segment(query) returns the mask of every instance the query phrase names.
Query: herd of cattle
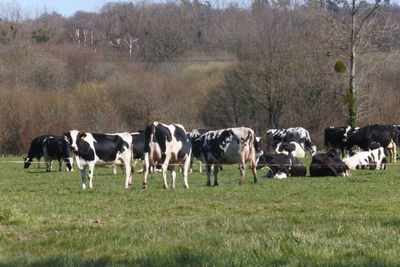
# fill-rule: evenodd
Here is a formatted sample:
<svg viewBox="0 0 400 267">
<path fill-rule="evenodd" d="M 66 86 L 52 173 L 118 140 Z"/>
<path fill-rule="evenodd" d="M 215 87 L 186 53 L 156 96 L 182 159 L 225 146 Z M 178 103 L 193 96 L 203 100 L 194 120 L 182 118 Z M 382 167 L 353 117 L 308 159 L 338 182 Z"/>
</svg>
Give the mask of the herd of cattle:
<svg viewBox="0 0 400 267">
<path fill-rule="evenodd" d="M 174 167 L 178 165 L 182 169 L 184 180 L 184 187 L 189 189 L 188 178 L 188 173 L 195 158 L 206 165 L 207 185 L 211 185 L 211 172 L 213 168 L 214 180 L 214 185 L 218 185 L 218 172 L 223 164 L 239 164 L 240 176 L 239 185 L 244 182 L 246 161 L 254 175 L 254 183 L 258 183 L 256 169 L 269 167 L 266 177 L 285 178 L 292 176 L 305 176 L 307 172 L 306 166 L 298 160 L 308 152 L 313 156 L 309 169 L 310 176 L 350 176 L 349 169 L 386 169 L 385 149 L 389 151 L 391 163 L 396 161 L 396 145 L 399 141 L 399 125 L 371 125 L 360 128 L 344 127 L 327 127 L 324 132 L 325 153 L 316 154 L 317 150 L 311 139 L 307 130 L 301 127 L 282 129 L 269 129 L 266 133 L 266 153 L 261 148 L 261 138 L 256 136 L 252 129 L 244 127 L 221 129 L 222 130 L 197 129 L 187 132 L 182 125 L 176 124 L 169 125 L 155 122 L 142 131 L 130 133 L 84 133 L 73 129 L 61 136 L 45 135 L 37 137 L 32 141 L 24 167 L 28 168 L 35 157 L 40 163 L 40 158 L 44 157 L 47 172 L 51 170 L 51 164 L 53 160 L 59 160 L 59 172 L 64 160 L 68 171 L 73 171 L 73 154 L 80 170 L 82 179 L 82 188 L 86 189 L 86 169 L 88 172 L 89 188 L 93 188 L 94 165 L 113 165 L 115 174 L 115 166 L 122 165 L 125 175 L 125 188 L 130 188 L 132 184 L 132 175 L 138 160 L 143 160 L 143 187 L 147 189 L 147 179 L 149 171 L 155 167 L 161 168 L 164 188 L 168 189 L 167 176 L 167 170 L 171 170 L 172 182 L 172 188 L 175 188 L 176 171 Z M 358 146 L 363 152 L 354 153 L 353 149 Z M 340 160 L 337 150 L 343 154 Z M 346 149 L 349 155 L 345 157 Z M 269 153 L 272 149 L 276 153 Z"/>
</svg>

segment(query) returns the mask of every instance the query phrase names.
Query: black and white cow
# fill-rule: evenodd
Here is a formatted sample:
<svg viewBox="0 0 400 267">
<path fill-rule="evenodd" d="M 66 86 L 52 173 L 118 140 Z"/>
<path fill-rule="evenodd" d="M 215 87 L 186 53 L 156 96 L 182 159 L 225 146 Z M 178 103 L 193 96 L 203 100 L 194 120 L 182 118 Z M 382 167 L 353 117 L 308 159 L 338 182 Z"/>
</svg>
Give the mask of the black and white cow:
<svg viewBox="0 0 400 267">
<path fill-rule="evenodd" d="M 86 190 L 85 178 L 86 180 L 86 170 L 88 167 L 89 188 L 93 188 L 93 183 L 94 165 L 124 165 L 126 178 L 125 184 L 125 188 L 129 188 L 132 184 L 131 168 L 132 150 L 132 137 L 130 133 L 107 134 L 97 133 L 82 133 L 76 130 L 72 130 L 64 134 L 71 144 L 76 156 L 77 164 L 81 172 L 82 180 L 82 188 Z"/>
<path fill-rule="evenodd" d="M 327 176 L 352 176 L 347 170 L 349 169 L 347 165 L 340 159 L 338 153 L 333 149 L 325 153 L 319 154 L 314 155 L 310 167 L 310 176 L 314 177 Z"/>
<path fill-rule="evenodd" d="M 307 150 L 313 156 L 316 152 L 316 146 L 312 142 L 308 131 L 302 127 L 292 127 L 294 128 L 280 129 L 271 129 L 267 130 L 266 140 L 267 146 L 267 151 L 269 152 L 271 148 L 275 150 L 278 143 L 283 142 L 295 142 L 299 143 L 303 150 Z"/>
<path fill-rule="evenodd" d="M 167 178 L 166 180 L 167 170 L 170 164 L 179 164 L 183 166 L 184 187 L 189 188 L 187 175 L 191 157 L 192 147 L 190 139 L 187 135 L 183 126 L 179 124 L 173 124 L 169 125 L 155 122 L 146 127 L 145 132 L 144 163 L 144 178 L 143 187 L 147 189 L 147 178 L 150 165 L 155 165 L 160 164 L 162 169 L 163 183 L 164 188 L 168 190 Z M 175 188 L 176 171 L 170 165 L 172 180 L 172 188 Z"/>
<path fill-rule="evenodd" d="M 31 164 L 33 159 L 36 158 L 38 162 L 38 169 L 40 166 L 40 160 L 43 155 L 43 144 L 44 140 L 53 135 L 41 135 L 43 136 L 39 136 L 33 139 L 30 146 L 27 157 L 25 159 L 24 167 L 25 169 L 29 167 Z"/>
<path fill-rule="evenodd" d="M 192 143 L 193 143 L 194 140 L 199 137 L 203 134 L 211 130 L 212 129 L 193 129 L 189 131 L 188 130 L 187 134 L 189 137 Z M 199 171 L 201 174 L 202 170 L 202 164 L 199 158 L 200 156 L 200 154 L 195 155 L 192 150 L 192 152 L 190 166 L 189 172 L 192 173 L 192 168 L 194 160 L 194 158 L 197 158 L 199 161 Z"/>
<path fill-rule="evenodd" d="M 257 159 L 257 170 L 265 166 L 266 166 L 270 169 L 264 177 L 275 178 L 281 179 L 286 178 L 290 176 L 306 176 L 306 167 L 295 157 L 291 154 L 286 155 L 284 154 L 274 154 L 266 153 L 261 155 Z"/>
<path fill-rule="evenodd" d="M 62 136 L 49 136 L 43 140 L 43 153 L 45 161 L 46 167 L 46 172 L 50 172 L 53 160 L 59 160 L 59 171 L 61 171 L 62 166 L 62 162 L 65 161 L 68 172 L 72 170 L 71 157 L 71 146 L 68 140 Z"/>
<path fill-rule="evenodd" d="M 258 150 L 258 144 L 253 130 L 245 127 L 240 127 L 236 128 L 232 128 L 208 131 L 193 141 L 193 153 L 198 156 L 203 163 L 207 164 L 207 185 L 210 186 L 211 184 L 210 178 L 211 166 L 215 164 L 214 171 L 214 185 L 218 186 L 218 181 L 217 177 L 218 173 L 218 165 L 223 164 L 232 164 L 239 163 L 240 175 L 240 180 L 239 184 L 243 184 L 244 180 L 246 162 L 250 160 L 250 167 L 253 173 L 254 179 L 254 183 L 257 183 L 256 165 L 255 158 L 256 150 Z"/>
<path fill-rule="evenodd" d="M 324 137 L 325 151 L 329 151 L 331 149 L 338 149 L 342 152 L 342 157 L 344 157 L 345 150 L 346 146 L 347 148 L 348 134 L 353 130 L 351 126 L 335 127 L 331 126 L 324 129 Z"/>
<path fill-rule="evenodd" d="M 277 148 L 276 146 L 275 152 L 278 154 L 283 154 L 287 155 L 292 154 L 294 157 L 299 158 L 304 158 L 305 156 L 305 152 L 304 150 L 299 143 L 292 141 L 290 142 L 282 142 L 278 143 Z"/>
<path fill-rule="evenodd" d="M 348 168 L 353 170 L 358 169 L 367 169 L 373 170 L 378 169 L 376 170 L 382 169 L 382 170 L 386 169 L 386 165 L 387 161 L 384 153 L 384 149 L 383 147 L 379 147 L 370 151 L 367 151 L 359 152 L 351 156 L 349 156 L 343 159 L 343 161 L 348 167 Z"/>
<path fill-rule="evenodd" d="M 366 151 L 371 149 L 377 143 L 384 148 L 388 149 L 390 154 L 390 162 L 396 162 L 396 144 L 399 138 L 399 131 L 396 126 L 390 125 L 369 125 L 364 127 L 355 129 L 348 134 L 348 138 L 347 147 L 350 151 L 355 146 L 359 146 L 362 150 Z"/>
</svg>

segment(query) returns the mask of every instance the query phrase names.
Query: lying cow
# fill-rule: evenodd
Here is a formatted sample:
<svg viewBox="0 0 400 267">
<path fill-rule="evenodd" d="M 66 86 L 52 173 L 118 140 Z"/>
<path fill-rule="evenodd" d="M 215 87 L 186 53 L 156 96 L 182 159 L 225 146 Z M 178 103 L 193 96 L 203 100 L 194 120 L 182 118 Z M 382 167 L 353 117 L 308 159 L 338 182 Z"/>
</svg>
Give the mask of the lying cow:
<svg viewBox="0 0 400 267">
<path fill-rule="evenodd" d="M 218 181 L 217 177 L 218 173 L 218 165 L 225 164 L 232 164 L 239 163 L 240 179 L 239 184 L 243 184 L 244 180 L 246 162 L 250 160 L 250 167 L 253 173 L 254 179 L 254 183 L 257 183 L 257 179 L 255 157 L 256 150 L 258 150 L 258 145 L 253 130 L 245 127 L 239 127 L 237 128 L 232 128 L 209 131 L 203 134 L 192 142 L 193 146 L 193 153 L 199 156 L 199 158 L 203 163 L 207 164 L 207 185 L 210 186 L 211 184 L 210 174 L 212 165 L 216 165 L 214 168 L 214 186 L 218 186 Z"/>
<path fill-rule="evenodd" d="M 340 159 L 336 150 L 331 150 L 325 153 L 314 155 L 310 167 L 310 176 L 314 177 L 325 176 L 351 176 L 351 174 L 346 171 L 350 168 Z"/>
<path fill-rule="evenodd" d="M 129 188 L 132 184 L 131 168 L 132 148 L 132 137 L 130 133 L 109 134 L 93 133 L 82 133 L 76 130 L 72 130 L 64 134 L 71 144 L 76 156 L 77 165 L 81 171 L 82 183 L 82 188 L 86 189 L 85 179 L 86 177 L 86 168 L 88 168 L 89 188 L 93 188 L 93 183 L 94 165 L 118 165 L 123 164 L 125 169 L 125 174 L 126 178 L 125 183 L 125 188 Z"/>
<path fill-rule="evenodd" d="M 31 164 L 33 159 L 36 158 L 38 162 L 37 168 L 38 167 L 39 169 L 40 165 L 40 160 L 43 155 L 43 144 L 44 140 L 53 135 L 41 135 L 43 136 L 39 136 L 33 139 L 30 146 L 27 157 L 24 160 L 24 167 L 25 169 L 29 167 Z"/>
<path fill-rule="evenodd" d="M 45 138 L 43 142 L 43 151 L 46 167 L 46 172 L 51 172 L 52 160 L 58 160 L 59 164 L 59 171 L 61 171 L 62 166 L 62 162 L 65 161 L 68 172 L 72 170 L 71 149 L 70 143 L 62 136 L 50 136 Z"/>
<path fill-rule="evenodd" d="M 343 161 L 348 167 L 348 168 L 353 170 L 358 169 L 365 169 L 367 168 L 371 170 L 380 169 L 386 169 L 386 165 L 387 161 L 384 153 L 384 149 L 385 148 L 381 147 L 370 151 L 367 151 L 359 152 L 351 156 L 349 156 L 343 159 Z"/>
<path fill-rule="evenodd" d="M 292 127 L 294 128 L 280 129 L 271 129 L 267 130 L 266 142 L 267 144 L 267 151 L 270 151 L 270 148 L 275 149 L 279 142 L 289 142 L 294 141 L 301 145 L 302 149 L 309 151 L 310 154 L 313 155 L 316 153 L 316 147 L 311 141 L 309 133 L 305 128 L 301 127 Z"/>
<path fill-rule="evenodd" d="M 306 176 L 306 167 L 295 157 L 291 154 L 287 155 L 283 154 L 274 154 L 266 153 L 259 156 L 257 160 L 257 170 L 265 166 L 266 166 L 270 169 L 264 177 L 275 178 L 281 179 L 286 178 L 290 176 Z"/>
<path fill-rule="evenodd" d="M 163 183 L 164 188 L 168 190 L 168 186 L 166 177 L 169 164 L 180 164 L 183 166 L 184 186 L 185 188 L 189 188 L 187 175 L 190 162 L 192 147 L 191 142 L 183 126 L 178 124 L 167 125 L 157 122 L 155 122 L 146 127 L 145 134 L 144 159 L 144 176 L 143 187 L 147 189 L 147 178 L 150 165 L 155 165 L 160 164 L 162 169 Z M 172 181 L 172 188 L 175 188 L 176 173 L 173 167 L 170 166 Z"/>
<path fill-rule="evenodd" d="M 299 158 L 304 158 L 305 156 L 305 152 L 304 150 L 299 143 L 293 141 L 291 142 L 282 142 L 278 143 L 277 148 L 276 146 L 275 152 L 278 154 L 283 154 L 287 155 L 292 154 L 294 157 Z"/>
</svg>

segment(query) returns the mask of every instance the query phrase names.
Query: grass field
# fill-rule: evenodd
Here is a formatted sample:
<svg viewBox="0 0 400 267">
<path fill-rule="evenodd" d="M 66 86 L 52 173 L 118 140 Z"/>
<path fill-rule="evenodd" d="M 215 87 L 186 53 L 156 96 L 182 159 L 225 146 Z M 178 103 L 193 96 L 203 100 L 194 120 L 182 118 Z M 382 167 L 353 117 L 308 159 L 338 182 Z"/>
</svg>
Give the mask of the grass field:
<svg viewBox="0 0 400 267">
<path fill-rule="evenodd" d="M 226 166 L 220 176 L 218 187 L 207 187 L 205 175 L 196 170 L 189 177 L 190 190 L 184 190 L 181 173 L 177 177 L 177 190 L 163 190 L 161 174 L 150 175 L 147 190 L 141 189 L 143 174 L 134 174 L 132 190 L 124 190 L 124 178 L 120 172 L 114 177 L 110 168 L 95 168 L 94 189 L 85 191 L 81 189 L 81 181 L 78 169 L 71 173 L 54 171 L 47 173 L 33 165 L 25 171 L 22 164 L 6 163 L 21 158 L 5 157 L 0 159 L 0 266 L 183 266 L 244 266 L 295 265 L 310 266 L 317 265 L 340 266 L 391 266 L 400 264 L 400 166 L 389 166 L 387 171 L 351 171 L 353 177 L 293 178 L 278 180 L 261 178 L 265 171 L 259 170 L 259 184 L 253 184 L 251 173 L 247 171 L 244 185 L 238 186 L 239 172 L 237 166 Z"/>
</svg>

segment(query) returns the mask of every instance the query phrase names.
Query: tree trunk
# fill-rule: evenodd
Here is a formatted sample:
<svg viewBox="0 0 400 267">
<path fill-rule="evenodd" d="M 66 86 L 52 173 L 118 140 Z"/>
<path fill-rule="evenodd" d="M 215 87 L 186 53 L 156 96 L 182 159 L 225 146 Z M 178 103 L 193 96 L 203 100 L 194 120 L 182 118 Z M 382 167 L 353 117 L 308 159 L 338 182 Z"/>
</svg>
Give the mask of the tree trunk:
<svg viewBox="0 0 400 267">
<path fill-rule="evenodd" d="M 356 57 L 355 44 L 356 40 L 355 36 L 356 26 L 356 0 L 352 0 L 352 9 L 351 38 L 350 42 L 351 48 L 350 46 L 351 52 L 350 50 L 351 55 L 350 56 L 351 60 L 350 65 L 350 72 L 349 87 L 350 101 L 348 102 L 349 120 L 349 124 L 352 128 L 357 126 L 357 89 L 355 77 L 356 73 L 355 66 L 356 68 Z"/>
</svg>

